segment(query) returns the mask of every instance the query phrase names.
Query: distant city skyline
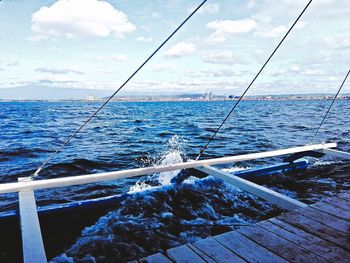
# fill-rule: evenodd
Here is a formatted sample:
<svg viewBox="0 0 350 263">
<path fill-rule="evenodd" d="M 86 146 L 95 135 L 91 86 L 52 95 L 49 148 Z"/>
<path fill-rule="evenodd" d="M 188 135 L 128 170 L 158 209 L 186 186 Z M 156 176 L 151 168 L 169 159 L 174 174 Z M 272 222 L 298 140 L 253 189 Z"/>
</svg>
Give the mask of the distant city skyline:
<svg viewBox="0 0 350 263">
<path fill-rule="evenodd" d="M 60 88 L 105 90 L 116 90 L 139 65 L 176 27 L 201 1 L 110 1 L 94 0 L 18 1 L 2 0 L 0 4 L 0 46 L 2 53 L 0 60 L 0 89 L 14 89 L 24 87 L 28 92 L 55 88 L 58 93 Z M 264 0 L 230 1 L 208 1 L 201 9 L 124 89 L 122 94 L 159 94 L 204 93 L 212 92 L 219 95 L 231 94 L 240 95 L 308 1 L 304 0 L 284 0 L 280 1 Z M 349 68 L 350 54 L 350 0 L 314 0 L 298 24 L 258 79 L 248 95 L 275 94 L 335 93 Z M 343 93 L 350 93 L 350 83 L 343 87 Z"/>
</svg>

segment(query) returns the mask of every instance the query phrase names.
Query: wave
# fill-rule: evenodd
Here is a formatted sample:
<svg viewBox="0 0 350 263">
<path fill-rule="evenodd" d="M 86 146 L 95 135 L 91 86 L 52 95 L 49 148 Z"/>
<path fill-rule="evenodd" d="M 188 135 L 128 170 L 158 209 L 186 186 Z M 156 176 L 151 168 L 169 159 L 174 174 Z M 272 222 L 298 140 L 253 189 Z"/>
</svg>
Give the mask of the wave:
<svg viewBox="0 0 350 263">
<path fill-rule="evenodd" d="M 31 149 L 31 148 L 20 147 L 18 148 L 14 148 L 6 150 L 0 151 L 0 158 L 15 157 L 25 157 L 34 158 L 38 156 L 38 153 L 46 152 L 50 152 L 48 151 L 43 149 L 35 148 Z"/>
<path fill-rule="evenodd" d="M 70 176 L 86 174 L 93 173 L 100 171 L 116 170 L 121 165 L 118 163 L 111 163 L 99 161 L 84 159 L 75 159 L 70 162 L 63 162 L 47 166 L 40 175 L 39 179 L 43 179 L 54 178 L 64 176 Z"/>
<path fill-rule="evenodd" d="M 119 207 L 102 217 L 93 225 L 84 229 L 75 243 L 62 254 L 55 258 L 50 262 L 69 262 L 68 259 L 73 262 L 89 258 L 101 262 L 108 262 L 116 259 L 120 262 L 125 262 L 132 259 L 157 252 L 163 249 L 176 246 L 215 234 L 230 230 L 237 226 L 244 224 L 250 224 L 281 212 L 279 209 L 249 194 L 239 191 L 223 182 L 212 177 L 198 179 L 191 182 L 185 182 L 180 185 L 171 184 L 134 193 L 121 203 Z"/>
</svg>

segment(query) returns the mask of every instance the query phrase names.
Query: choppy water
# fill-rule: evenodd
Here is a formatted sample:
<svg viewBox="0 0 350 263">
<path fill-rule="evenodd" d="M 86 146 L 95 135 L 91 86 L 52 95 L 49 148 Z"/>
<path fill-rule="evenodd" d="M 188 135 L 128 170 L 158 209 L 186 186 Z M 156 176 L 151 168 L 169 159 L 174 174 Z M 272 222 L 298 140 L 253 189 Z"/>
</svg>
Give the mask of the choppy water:
<svg viewBox="0 0 350 263">
<path fill-rule="evenodd" d="M 178 186 L 171 185 L 170 180 L 177 173 L 171 172 L 159 175 L 86 185 L 37 191 L 36 196 L 39 205 L 68 202 L 129 192 L 133 194 L 94 224 L 87 227 L 65 253 L 53 260 L 57 262 L 88 262 L 94 258 L 99 262 L 106 262 L 117 257 L 121 261 L 148 254 L 229 229 L 240 224 L 249 224 L 279 213 L 279 209 L 263 201 L 210 177 L 203 179 L 191 178 Z M 187 158 L 194 158 L 228 111 L 233 102 L 134 102 L 112 103 L 79 134 L 42 172 L 41 178 L 51 178 L 125 169 L 158 164 L 180 162 Z M 46 103 L 42 102 L 0 103 L 0 183 L 14 182 L 19 177 L 31 175 L 44 159 L 90 114 L 98 107 L 99 103 L 68 102 Z M 308 144 L 330 101 L 242 101 L 237 112 L 228 122 L 212 143 L 203 158 L 218 157 Z M 311 170 L 261 178 L 257 182 L 307 203 L 313 202 L 337 192 L 350 189 L 350 163 L 326 157 L 312 165 Z M 339 149 L 350 151 L 350 100 L 338 100 L 318 137 L 316 142 L 333 141 L 338 142 Z M 280 157 L 222 166 L 223 169 L 232 170 L 281 161 Z M 17 195 L 0 195 L 0 211 L 14 209 L 17 205 Z"/>
</svg>

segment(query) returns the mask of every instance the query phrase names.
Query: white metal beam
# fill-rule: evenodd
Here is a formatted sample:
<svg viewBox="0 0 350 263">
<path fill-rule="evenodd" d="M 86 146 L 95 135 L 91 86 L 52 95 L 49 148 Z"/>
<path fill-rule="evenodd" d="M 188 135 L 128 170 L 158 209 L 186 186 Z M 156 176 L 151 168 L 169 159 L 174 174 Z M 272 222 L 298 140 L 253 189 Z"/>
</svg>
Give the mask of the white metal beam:
<svg viewBox="0 0 350 263">
<path fill-rule="evenodd" d="M 320 152 L 324 153 L 328 155 L 332 155 L 337 157 L 345 159 L 349 159 L 350 161 L 350 153 L 342 151 L 331 149 L 322 149 Z"/>
<path fill-rule="evenodd" d="M 250 193 L 255 195 L 272 203 L 284 209 L 289 210 L 294 210 L 300 208 L 307 207 L 307 205 L 301 202 L 288 197 L 272 190 L 249 181 L 239 177 L 212 167 L 208 166 L 204 167 L 199 167 L 195 169 L 205 173 L 216 177 L 230 184 Z"/>
<path fill-rule="evenodd" d="M 22 239 L 23 259 L 23 263 L 30 263 L 34 262 L 39 263 L 46 263 L 47 261 L 43 242 L 41 232 L 40 225 L 38 217 L 37 210 L 34 193 L 33 191 L 20 191 L 19 194 L 19 202 L 20 222 Z"/>
<path fill-rule="evenodd" d="M 309 145 L 285 149 L 241 155 L 195 161 L 190 161 L 182 163 L 141 168 L 132 169 L 128 170 L 77 176 L 43 180 L 22 182 L 14 183 L 0 184 L 0 194 L 13 192 L 34 190 L 57 187 L 76 185 L 99 182 L 102 181 L 119 179 L 128 178 L 150 174 L 165 172 L 184 169 L 230 163 L 272 157 L 307 151 L 319 150 L 336 147 L 336 143 L 323 144 Z"/>
</svg>

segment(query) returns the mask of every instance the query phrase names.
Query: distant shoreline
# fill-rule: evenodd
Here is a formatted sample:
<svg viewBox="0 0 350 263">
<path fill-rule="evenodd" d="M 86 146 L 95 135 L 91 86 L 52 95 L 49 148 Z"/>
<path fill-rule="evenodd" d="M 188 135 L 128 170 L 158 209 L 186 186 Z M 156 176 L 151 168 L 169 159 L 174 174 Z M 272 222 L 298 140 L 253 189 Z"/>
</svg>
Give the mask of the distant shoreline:
<svg viewBox="0 0 350 263">
<path fill-rule="evenodd" d="M 118 98 L 114 98 L 111 102 L 200 102 L 223 101 L 233 101 L 238 100 L 238 97 L 232 98 L 215 98 L 210 99 L 204 98 L 187 98 L 169 97 L 147 98 L 123 97 Z M 335 97 L 328 95 L 310 95 L 306 96 L 266 96 L 246 97 L 242 100 L 251 101 L 287 101 L 310 100 L 330 100 Z M 103 102 L 107 100 L 104 98 L 95 98 L 93 99 L 35 99 L 31 100 L 19 99 L 14 100 L 12 99 L 0 99 L 0 102 Z M 350 95 L 344 95 L 337 98 L 339 100 L 350 100 Z"/>
</svg>

